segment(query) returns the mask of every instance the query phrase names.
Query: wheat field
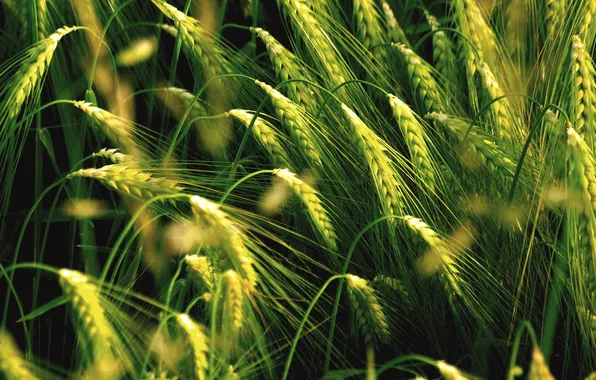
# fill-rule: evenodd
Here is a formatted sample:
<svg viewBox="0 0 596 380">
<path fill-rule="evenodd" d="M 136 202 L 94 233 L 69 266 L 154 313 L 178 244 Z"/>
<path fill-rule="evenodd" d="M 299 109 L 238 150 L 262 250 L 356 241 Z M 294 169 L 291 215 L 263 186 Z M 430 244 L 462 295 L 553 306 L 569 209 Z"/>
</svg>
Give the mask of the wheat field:
<svg viewBox="0 0 596 380">
<path fill-rule="evenodd" d="M 596 379 L 596 72 L 593 58 L 596 38 L 596 0 L 0 0 L 0 272 L 1 276 L 0 377 L 7 379 L 434 379 Z"/>
</svg>

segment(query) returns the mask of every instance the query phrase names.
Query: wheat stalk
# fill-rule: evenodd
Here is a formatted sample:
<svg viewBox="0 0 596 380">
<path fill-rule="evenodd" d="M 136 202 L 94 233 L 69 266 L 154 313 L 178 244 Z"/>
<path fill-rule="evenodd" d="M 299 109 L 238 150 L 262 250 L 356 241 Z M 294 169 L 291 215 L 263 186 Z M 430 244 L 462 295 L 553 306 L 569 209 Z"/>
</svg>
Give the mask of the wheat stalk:
<svg viewBox="0 0 596 380">
<path fill-rule="evenodd" d="M 547 32 L 549 37 L 555 37 L 559 33 L 559 29 L 562 25 L 564 21 L 564 18 L 567 7 L 567 0 L 546 0 L 546 7 L 545 24 L 547 27 Z"/>
<path fill-rule="evenodd" d="M 441 112 L 445 110 L 438 92 L 438 86 L 431 73 L 431 67 L 425 62 L 414 52 L 402 44 L 393 44 L 401 55 L 407 67 L 411 88 L 418 98 L 422 105 L 421 109 L 425 112 Z"/>
<path fill-rule="evenodd" d="M 311 80 L 310 76 L 304 65 L 297 64 L 301 60 L 281 44 L 267 31 L 261 28 L 251 28 L 251 31 L 255 32 L 264 43 L 269 54 L 269 56 L 277 77 L 280 82 L 285 82 L 291 79 L 298 79 Z M 301 82 L 290 82 L 283 88 L 287 88 L 288 97 L 297 103 L 304 106 L 308 111 L 313 112 L 317 109 L 316 96 L 315 92 L 307 85 Z"/>
<path fill-rule="evenodd" d="M 436 184 L 435 170 L 432 165 L 432 159 L 427 145 L 425 139 L 425 134 L 422 126 L 418 121 L 413 111 L 402 101 L 397 97 L 391 94 L 388 94 L 389 103 L 400 128 L 405 139 L 414 168 L 420 177 L 428 188 L 430 193 L 434 192 Z"/>
<path fill-rule="evenodd" d="M 399 24 L 395 15 L 390 5 L 384 0 L 382 0 L 382 6 L 386 24 L 387 24 L 387 33 L 388 31 L 390 41 L 394 43 L 399 43 L 403 44 L 409 48 L 412 48 L 407 38 L 405 33 Z"/>
<path fill-rule="evenodd" d="M 104 166 L 100 168 L 81 169 L 70 174 L 65 178 L 70 179 L 74 177 L 83 177 L 92 178 L 101 182 L 106 186 L 114 189 L 124 194 L 133 196 L 143 200 L 147 200 L 160 195 L 167 195 L 179 193 L 184 189 L 175 181 L 161 177 L 155 177 L 150 174 L 144 172 L 137 167 L 126 164 L 115 164 Z"/>
<path fill-rule="evenodd" d="M 495 34 L 486 21 L 485 18 L 474 0 L 456 0 L 453 2 L 454 10 L 454 14 L 457 15 L 457 26 L 460 31 L 473 45 L 475 50 L 466 42 L 462 38 L 459 45 L 463 61 L 465 62 L 466 66 L 468 90 L 471 102 L 473 107 L 477 108 L 479 103 L 475 80 L 475 76 L 479 65 L 479 60 L 485 60 L 493 67 L 497 67 L 492 65 L 497 59 L 496 53 L 498 50 Z"/>
<path fill-rule="evenodd" d="M 384 43 L 383 33 L 380 22 L 381 17 L 377 8 L 374 0 L 354 0 L 353 5 L 353 12 L 356 22 L 357 36 L 360 41 L 368 48 Z"/>
<path fill-rule="evenodd" d="M 286 169 L 275 169 L 274 174 L 285 182 L 302 202 L 306 208 L 308 214 L 316 228 L 315 228 L 322 238 L 326 246 L 333 251 L 337 251 L 337 236 L 330 218 L 321 200 L 317 191 L 311 186 L 300 179 L 293 173 Z"/>
<path fill-rule="evenodd" d="M 256 139 L 269 156 L 273 164 L 278 167 L 291 167 L 287 153 L 278 138 L 275 128 L 272 124 L 260 117 L 256 117 L 251 131 Z M 254 114 L 248 111 L 240 109 L 232 109 L 225 114 L 229 117 L 232 117 L 241 122 L 245 127 L 249 127 L 252 120 L 254 118 Z"/>
<path fill-rule="evenodd" d="M 97 359 L 107 352 L 108 355 L 117 350 L 120 344 L 120 340 L 106 316 L 103 308 L 100 303 L 100 296 L 98 288 L 90 282 L 87 276 L 77 271 L 62 268 L 59 272 L 60 284 L 64 292 L 68 297 L 79 317 L 89 337 L 93 344 L 95 358 Z"/>
<path fill-rule="evenodd" d="M 516 166 L 515 162 L 508 158 L 495 141 L 491 140 L 489 136 L 485 136 L 473 127 L 467 137 L 465 147 L 464 145 L 465 152 L 470 152 L 476 156 L 476 158 L 492 172 L 499 172 L 507 176 L 511 176 L 515 170 Z M 462 143 L 469 126 L 465 121 L 448 116 L 444 114 L 432 113 L 427 115 L 428 118 L 435 120 L 448 127 L 448 130 Z"/>
<path fill-rule="evenodd" d="M 323 166 L 321 157 L 319 151 L 313 142 L 315 139 L 312 124 L 301 107 L 267 84 L 257 80 L 255 83 L 265 91 L 270 97 L 274 105 L 276 113 L 281 122 L 286 126 L 295 142 L 313 166 L 315 170 L 321 170 Z"/>
<path fill-rule="evenodd" d="M 457 69 L 457 58 L 454 45 L 450 38 L 442 30 L 436 31 L 441 26 L 436 17 L 426 10 L 425 15 L 433 33 L 433 61 L 437 70 L 446 80 L 450 80 L 454 83 L 458 83 L 459 72 Z"/>
<path fill-rule="evenodd" d="M 374 290 L 370 287 L 365 279 L 349 274 L 346 276 L 348 293 L 354 316 L 359 327 L 362 331 L 366 344 L 371 343 L 375 340 L 382 342 L 387 342 L 391 334 L 385 313 L 383 311 Z"/>
<path fill-rule="evenodd" d="M 45 0 L 36 0 L 36 4 L 37 16 L 36 14 L 37 22 L 37 26 L 39 34 L 39 38 L 41 39 L 45 38 L 47 34 L 48 21 L 47 12 L 48 14 L 47 1 Z"/>
<path fill-rule="evenodd" d="M 412 303 L 411 303 L 409 294 L 402 280 L 383 275 L 376 275 L 372 281 L 373 285 L 379 289 L 385 288 L 387 291 L 384 293 L 389 294 L 399 293 L 401 299 L 406 307 L 410 309 L 412 308 Z"/>
<path fill-rule="evenodd" d="M 591 148 L 594 148 L 596 131 L 594 125 L 596 122 L 596 83 L 594 79 L 595 70 L 591 60 L 590 54 L 586 51 L 585 46 L 580 37 L 576 35 L 572 37 L 572 48 L 571 53 L 572 67 L 572 90 L 574 94 L 571 98 L 572 102 L 572 114 L 575 129 L 586 141 Z"/>
<path fill-rule="evenodd" d="M 60 40 L 69 33 L 78 29 L 77 27 L 69 27 L 65 26 L 56 30 L 55 32 L 39 42 L 31 49 L 29 57 L 25 61 L 20 64 L 20 67 L 11 80 L 11 84 L 8 91 L 4 98 L 5 100 L 4 104 L 8 105 L 7 116 L 10 120 L 18 115 L 22 106 L 27 100 L 44 76 Z"/>
<path fill-rule="evenodd" d="M 39 378 L 32 374 L 29 369 L 30 365 L 23 357 L 17 345 L 10 334 L 4 330 L 0 330 L 0 371 L 6 380 L 20 380 L 24 379 L 31 380 L 35 380 Z"/>
<path fill-rule="evenodd" d="M 192 353 L 194 368 L 194 379 L 203 380 L 207 378 L 208 364 L 207 356 L 208 350 L 208 345 L 206 337 L 202 327 L 191 319 L 187 314 L 178 314 L 176 318 L 177 322 L 184 332 Z"/>
<path fill-rule="evenodd" d="M 501 139 L 507 142 L 512 143 L 521 139 L 522 135 L 519 131 L 515 130 L 514 122 L 515 118 L 512 110 L 512 106 L 508 98 L 504 98 L 494 101 L 497 98 L 503 97 L 504 93 L 501 89 L 487 63 L 480 61 L 478 69 L 488 96 L 486 103 L 491 102 L 490 108 L 490 112 L 494 121 L 496 135 Z"/>
<path fill-rule="evenodd" d="M 205 108 L 199 99 L 195 100 L 195 95 L 184 89 L 170 86 L 163 88 L 158 92 L 160 99 L 174 114 L 177 119 L 181 120 L 190 105 L 192 104 L 187 120 L 187 121 L 206 114 Z"/>
<path fill-rule="evenodd" d="M 219 205 L 205 198 L 198 196 L 193 196 L 190 201 L 192 210 L 195 216 L 195 220 L 201 228 L 207 229 L 217 240 L 212 248 L 220 248 L 224 250 L 232 264 L 232 268 L 239 270 L 248 285 L 252 288 L 257 284 L 257 277 L 249 251 L 245 245 L 243 239 L 242 234 L 230 220 L 227 214 L 221 210 Z"/>
<path fill-rule="evenodd" d="M 593 20 L 596 13 L 596 1 L 592 0 L 587 0 L 583 2 L 583 17 L 582 15 L 583 20 L 580 22 L 578 22 L 579 26 L 579 30 L 578 33 L 583 41 L 592 41 L 594 34 L 594 27 Z"/>
<path fill-rule="evenodd" d="M 163 14 L 174 22 L 175 28 L 178 32 L 181 40 L 183 49 L 189 57 L 202 66 L 206 72 L 208 77 L 212 78 L 230 71 L 228 62 L 223 58 L 221 50 L 212 42 L 206 29 L 195 19 L 183 13 L 173 6 L 160 0 L 152 0 L 153 3 Z M 171 33 L 174 31 L 170 28 L 162 28 Z"/>
<path fill-rule="evenodd" d="M 386 149 L 381 138 L 377 135 L 349 108 L 344 103 L 341 106 L 344 113 L 351 126 L 353 139 L 359 150 L 359 152 L 364 158 L 373 178 L 379 199 L 382 205 L 383 213 L 387 215 L 402 215 L 404 207 L 402 203 L 401 186 L 396 176 L 392 162 L 386 153 Z"/>
<path fill-rule="evenodd" d="M 573 128 L 569 128 L 567 132 L 568 136 L 568 144 L 571 149 L 569 177 L 576 182 L 581 200 L 580 224 L 579 228 L 582 232 L 578 234 L 584 248 L 583 253 L 588 254 L 596 249 L 596 167 L 593 158 L 592 152 L 585 141 L 581 137 Z"/>
<path fill-rule="evenodd" d="M 311 48 L 321 66 L 325 68 L 326 79 L 333 85 L 336 86 L 348 80 L 351 76 L 349 71 L 342 59 L 335 45 L 321 24 L 313 14 L 313 10 L 309 5 L 314 3 L 304 0 L 276 0 L 280 7 L 289 15 L 293 22 L 296 30 L 300 31 L 306 44 L 308 44 Z"/>
<path fill-rule="evenodd" d="M 139 157 L 137 145 L 134 140 L 132 123 L 90 103 L 83 101 L 75 101 L 73 104 L 91 117 L 91 118 L 100 128 L 103 132 L 112 142 L 120 147 L 128 154 Z"/>
<path fill-rule="evenodd" d="M 577 217 L 574 240 L 578 245 L 578 253 L 569 256 L 570 290 L 578 304 L 578 312 L 587 336 L 592 336 L 594 331 L 593 322 L 593 315 L 589 312 L 589 308 L 594 307 L 596 300 L 592 299 L 593 295 L 589 293 L 590 285 L 590 274 L 596 272 L 596 165 L 592 151 L 579 135 L 573 128 L 568 128 L 568 142 L 571 152 L 569 159 L 569 178 L 579 203 L 574 207 Z"/>
<path fill-rule="evenodd" d="M 209 291 L 212 291 L 213 288 L 217 279 L 211 261 L 208 257 L 204 256 L 199 256 L 196 254 L 185 256 L 184 261 L 187 265 L 188 271 L 191 277 L 196 284 L 203 286 Z"/>
<path fill-rule="evenodd" d="M 233 270 L 228 270 L 222 275 L 225 285 L 224 312 L 226 318 L 230 324 L 231 331 L 233 335 L 237 335 L 243 326 L 243 316 L 244 294 L 242 284 L 237 273 Z"/>
<path fill-rule="evenodd" d="M 208 257 L 194 254 L 192 255 L 188 255 L 184 258 L 185 264 L 186 262 L 188 272 L 195 284 L 202 288 L 205 292 L 201 295 L 206 302 L 210 302 L 211 298 L 212 298 L 215 285 L 218 279 L 218 275 L 215 271 L 211 261 Z"/>
<path fill-rule="evenodd" d="M 460 271 L 454 259 L 455 254 L 455 250 L 450 248 L 430 226 L 420 219 L 409 215 L 404 216 L 407 226 L 420 235 L 430 248 L 430 251 L 423 257 L 421 262 L 424 267 L 423 272 L 432 273 L 437 265 L 441 270 L 442 278 L 445 280 L 449 294 L 462 295 L 462 287 L 463 281 L 459 275 Z"/>
</svg>

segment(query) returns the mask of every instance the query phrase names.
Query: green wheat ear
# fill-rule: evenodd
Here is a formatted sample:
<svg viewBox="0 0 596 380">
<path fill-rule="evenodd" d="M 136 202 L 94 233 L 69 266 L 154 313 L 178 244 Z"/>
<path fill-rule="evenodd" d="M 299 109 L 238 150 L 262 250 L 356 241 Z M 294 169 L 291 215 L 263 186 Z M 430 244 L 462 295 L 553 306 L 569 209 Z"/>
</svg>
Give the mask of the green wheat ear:
<svg viewBox="0 0 596 380">
<path fill-rule="evenodd" d="M 199 380 L 207 379 L 208 367 L 209 369 L 207 356 L 208 350 L 208 340 L 205 333 L 206 327 L 199 325 L 186 314 L 179 314 L 176 318 L 179 326 L 184 331 L 185 339 L 188 343 L 192 354 L 195 378 Z"/>
<path fill-rule="evenodd" d="M 385 313 L 379 303 L 377 296 L 365 279 L 349 274 L 346 277 L 349 297 L 355 320 L 364 337 L 365 343 L 370 343 L 374 341 L 387 342 L 390 336 L 390 330 Z"/>
<path fill-rule="evenodd" d="M 381 203 L 384 215 L 402 215 L 404 208 L 402 194 L 400 191 L 401 186 L 398 179 L 398 175 L 395 171 L 392 161 L 388 156 L 382 139 L 377 135 L 349 108 L 343 103 L 341 107 L 350 125 L 353 140 L 358 148 L 360 155 L 364 158 L 374 182 L 379 200 Z"/>
<path fill-rule="evenodd" d="M 1 372 L 6 380 L 17 380 L 26 379 L 35 380 L 39 378 L 30 371 L 31 365 L 24 359 L 18 347 L 9 333 L 3 330 L 0 330 L 0 374 Z"/>
<path fill-rule="evenodd" d="M 267 153 L 274 166 L 281 167 L 292 168 L 286 149 L 283 147 L 279 137 L 279 134 L 274 126 L 266 120 L 258 116 L 255 118 L 253 113 L 249 111 L 240 109 L 234 109 L 227 112 L 226 116 L 234 118 L 248 128 L 251 124 L 254 117 L 255 119 L 251 131 L 255 138 Z"/>
<path fill-rule="evenodd" d="M 71 179 L 75 177 L 85 177 L 94 179 L 99 181 L 106 186 L 124 194 L 132 196 L 142 200 L 148 200 L 156 196 L 177 194 L 183 190 L 176 181 L 161 177 L 157 177 L 145 172 L 133 164 L 113 164 L 99 168 L 81 169 L 75 172 L 69 174 L 66 178 Z"/>
<path fill-rule="evenodd" d="M 443 79 L 448 80 L 455 84 L 459 84 L 459 77 L 460 73 L 457 69 L 457 62 L 458 60 L 455 51 L 455 47 L 452 41 L 443 30 L 438 30 L 441 26 L 436 17 L 429 12 L 425 10 L 425 15 L 433 33 L 433 61 L 437 70 L 443 77 Z"/>
<path fill-rule="evenodd" d="M 18 115 L 23 105 L 41 82 L 52 60 L 54 53 L 58 46 L 58 44 L 63 37 L 78 29 L 78 27 L 69 27 L 65 26 L 56 30 L 55 32 L 32 47 L 28 53 L 29 57 L 20 64 L 20 68 L 11 79 L 11 85 L 7 87 L 7 90 L 3 90 L 4 100 L 3 105 L 8 108 L 2 110 L 2 116 L 6 113 L 7 119 L 12 119 Z"/>
<path fill-rule="evenodd" d="M 323 204 L 317 191 L 311 186 L 300 179 L 293 173 L 287 169 L 275 169 L 274 174 L 285 182 L 295 194 L 301 200 L 305 207 L 309 216 L 327 248 L 333 251 L 337 251 L 337 236 L 331 219 Z"/>
<path fill-rule="evenodd" d="M 433 160 L 430 154 L 429 148 L 426 142 L 426 137 L 422 126 L 411 109 L 402 101 L 396 96 L 389 94 L 388 97 L 393 114 L 401 130 L 406 142 L 414 168 L 420 179 L 429 190 L 429 193 L 434 193 L 437 181 L 433 164 Z"/>
</svg>

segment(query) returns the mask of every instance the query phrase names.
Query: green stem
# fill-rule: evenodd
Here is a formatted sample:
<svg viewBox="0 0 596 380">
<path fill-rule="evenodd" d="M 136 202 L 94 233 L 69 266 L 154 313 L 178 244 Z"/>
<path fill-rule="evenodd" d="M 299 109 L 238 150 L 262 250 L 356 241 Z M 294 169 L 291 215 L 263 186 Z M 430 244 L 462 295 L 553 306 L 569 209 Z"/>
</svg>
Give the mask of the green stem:
<svg viewBox="0 0 596 380">
<path fill-rule="evenodd" d="M 327 340 L 327 345 L 325 355 L 324 374 L 328 374 L 334 332 L 339 305 L 339 302 L 343 286 L 343 281 L 340 281 L 337 289 L 335 300 L 331 317 L 329 334 Z M 357 244 L 366 232 L 376 225 L 383 221 L 391 219 L 398 219 L 402 218 L 401 216 L 391 215 L 387 215 L 376 219 L 363 228 L 355 237 L 349 249 L 345 259 L 344 266 L 343 264 L 341 275 L 345 276 L 353 253 Z"/>
<path fill-rule="evenodd" d="M 290 349 L 285 365 L 281 380 L 286 380 L 289 373 L 289 370 L 293 356 L 295 352 L 297 344 L 305 324 L 311 312 L 315 305 L 318 300 L 322 295 L 331 282 L 337 279 L 345 278 L 345 275 L 339 274 L 333 276 L 326 281 L 319 291 L 310 304 L 303 317 L 297 331 L 295 336 L 292 341 Z"/>
<path fill-rule="evenodd" d="M 370 343 L 367 346 L 367 374 L 366 379 L 369 380 L 376 380 L 375 362 L 374 355 L 374 344 Z"/>
<path fill-rule="evenodd" d="M 110 267 L 116 256 L 118 250 L 120 246 L 123 242 L 127 233 L 132 229 L 136 221 L 145 211 L 150 205 L 158 201 L 168 200 L 172 199 L 181 198 L 190 198 L 190 195 L 186 194 L 167 194 L 154 197 L 143 203 L 136 212 L 120 234 L 117 240 L 111 250 L 100 277 L 98 281 L 102 283 L 104 282 Z"/>
<path fill-rule="evenodd" d="M 516 331 L 515 338 L 509 365 L 507 376 L 507 380 L 514 380 L 513 368 L 515 367 L 521 341 L 522 334 L 524 330 L 527 330 L 530 337 L 534 346 L 537 347 L 538 345 L 538 341 L 531 325 L 529 321 L 523 321 Z"/>
</svg>

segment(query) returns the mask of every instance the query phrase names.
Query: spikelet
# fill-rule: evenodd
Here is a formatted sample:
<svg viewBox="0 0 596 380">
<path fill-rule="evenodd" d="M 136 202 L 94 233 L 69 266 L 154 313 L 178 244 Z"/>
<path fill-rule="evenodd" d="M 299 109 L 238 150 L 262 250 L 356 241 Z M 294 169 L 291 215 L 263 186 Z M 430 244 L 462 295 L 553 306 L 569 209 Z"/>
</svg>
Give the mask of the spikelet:
<svg viewBox="0 0 596 380">
<path fill-rule="evenodd" d="M 430 66 L 425 62 L 414 52 L 402 44 L 393 44 L 402 57 L 406 64 L 411 87 L 417 98 L 421 103 L 420 109 L 426 113 L 431 112 L 440 112 L 444 111 L 444 106 L 439 95 L 437 82 L 432 76 Z"/>
<path fill-rule="evenodd" d="M 520 55 L 523 44 L 525 40 L 525 34 L 527 26 L 528 10 L 526 9 L 525 0 L 511 0 L 505 9 L 505 18 L 506 22 L 504 34 L 505 34 L 505 44 L 509 52 L 512 56 L 517 57 Z"/>
<path fill-rule="evenodd" d="M 546 0 L 546 9 L 545 24 L 547 27 L 548 38 L 553 38 L 560 33 L 564 20 L 565 14 L 567 7 L 567 0 Z"/>
<path fill-rule="evenodd" d="M 514 173 L 516 166 L 515 162 L 508 158 L 500 148 L 497 143 L 490 139 L 490 137 L 482 135 L 478 130 L 473 127 L 468 135 L 466 144 L 464 154 L 470 152 L 475 155 L 479 162 L 487 167 L 492 172 L 499 172 L 507 176 L 511 176 Z M 452 134 L 462 143 L 469 124 L 462 120 L 451 117 L 444 114 L 432 113 L 427 115 L 428 118 L 435 120 L 445 125 Z"/>
<path fill-rule="evenodd" d="M 441 276 L 450 295 L 454 294 L 460 296 L 462 295 L 462 280 L 459 276 L 459 269 L 454 259 L 454 250 L 449 248 L 436 232 L 423 221 L 407 214 L 404 218 L 409 228 L 418 233 L 429 246 L 430 250 L 421 259 L 420 263 L 422 272 L 430 275 L 438 269 L 441 271 Z"/>
<path fill-rule="evenodd" d="M 391 160 L 386 153 L 386 149 L 381 138 L 377 135 L 349 108 L 344 104 L 341 105 L 342 109 L 351 126 L 353 139 L 359 150 L 359 152 L 364 158 L 374 181 L 378 196 L 382 206 L 383 213 L 387 215 L 403 215 L 403 208 L 400 183 L 399 183 Z"/>
<path fill-rule="evenodd" d="M 373 278 L 372 282 L 375 287 L 381 291 L 384 287 L 387 291 L 384 293 L 389 294 L 389 293 L 393 294 L 397 292 L 405 306 L 410 309 L 412 308 L 412 304 L 407 290 L 404 284 L 401 280 L 383 275 L 377 275 Z"/>
<path fill-rule="evenodd" d="M 315 3 L 304 0 L 277 0 L 279 7 L 291 18 L 295 30 L 300 32 L 303 37 L 304 42 L 309 46 L 309 50 L 313 52 L 316 56 L 317 62 L 325 69 L 324 76 L 331 85 L 336 86 L 352 78 L 349 71 L 338 50 L 333 42 L 313 13 L 314 12 L 310 5 Z"/>
<path fill-rule="evenodd" d="M 309 216 L 326 246 L 333 251 L 337 251 L 337 236 L 330 218 L 316 190 L 311 186 L 300 179 L 293 173 L 286 169 L 277 169 L 273 172 L 277 177 L 281 178 L 292 190 L 295 194 L 301 200 L 305 207 Z"/>
<path fill-rule="evenodd" d="M 55 32 L 35 45 L 32 49 L 26 60 L 20 64 L 20 68 L 13 76 L 11 83 L 8 87 L 8 92 L 4 94 L 4 103 L 8 108 L 1 113 L 7 112 L 8 119 L 12 119 L 18 115 L 22 106 L 37 87 L 42 80 L 51 61 L 60 40 L 69 33 L 78 29 L 77 27 L 65 27 L 56 30 Z"/>
<path fill-rule="evenodd" d="M 218 277 L 214 270 L 210 259 L 205 256 L 199 256 L 194 254 L 185 256 L 184 261 L 187 266 L 187 270 L 196 285 L 200 286 L 205 292 L 203 296 L 208 303 L 212 296 L 213 290 Z"/>
<path fill-rule="evenodd" d="M 179 186 L 177 182 L 163 177 L 155 177 L 134 166 L 129 166 L 126 164 L 115 164 L 104 166 L 100 168 L 81 169 L 75 172 L 68 174 L 66 178 L 81 177 L 93 178 L 102 182 L 105 186 L 110 187 L 124 194 L 133 196 L 143 200 L 147 200 L 156 196 L 174 194 L 181 192 L 183 188 Z"/>
<path fill-rule="evenodd" d="M 169 86 L 161 89 L 158 93 L 161 101 L 173 112 L 175 117 L 179 120 L 182 119 L 188 107 L 192 104 L 189 114 L 185 121 L 189 121 L 199 116 L 206 115 L 206 111 L 199 99 L 193 102 L 195 95 L 182 88 Z"/>
<path fill-rule="evenodd" d="M 412 163 L 419 176 L 424 182 L 425 187 L 428 188 L 430 193 L 434 193 L 436 182 L 435 170 L 432 166 L 432 161 L 429 149 L 426 143 L 424 131 L 422 126 L 411 109 L 402 101 L 397 97 L 391 94 L 388 94 L 389 103 L 403 135 L 407 145 Z"/>
<path fill-rule="evenodd" d="M 596 139 L 594 123 L 596 123 L 596 93 L 595 70 L 591 58 L 579 36 L 573 36 L 571 56 L 572 64 L 571 68 L 572 72 L 572 120 L 575 129 L 585 140 L 592 149 L 595 147 Z"/>
<path fill-rule="evenodd" d="M 581 39 L 586 42 L 587 45 L 592 46 L 593 42 L 595 28 L 594 24 L 595 22 L 594 18 L 596 17 L 596 0 L 585 0 L 583 3 L 583 20 L 578 21 L 579 27 L 578 33 Z"/>
<path fill-rule="evenodd" d="M 111 113 L 88 102 L 82 101 L 75 101 L 73 104 L 87 114 L 100 128 L 107 137 L 115 144 L 122 148 L 124 152 L 135 156 L 139 156 L 138 149 L 133 137 L 133 127 L 130 121 L 121 118 Z"/>
<path fill-rule="evenodd" d="M 36 6 L 37 16 L 36 14 L 37 22 L 37 26 L 39 34 L 39 38 L 42 39 L 46 37 L 48 29 L 48 17 L 47 12 L 48 14 L 47 0 L 36 0 Z"/>
<path fill-rule="evenodd" d="M 487 61 L 491 67 L 495 68 L 499 66 L 492 65 L 498 60 L 496 53 L 498 49 L 495 35 L 493 31 L 486 21 L 480 9 L 474 0 L 455 0 L 453 3 L 454 8 L 453 13 L 458 16 L 457 23 L 458 28 L 463 35 L 472 43 L 476 50 L 469 46 L 467 41 L 460 39 L 460 43 L 461 59 L 465 62 L 467 74 L 466 76 L 470 101 L 473 107 L 478 108 L 479 102 L 476 86 L 475 79 L 479 63 L 478 59 Z"/>
<path fill-rule="evenodd" d="M 382 6 L 386 24 L 387 24 L 387 29 L 389 36 L 391 42 L 395 43 L 399 43 L 403 44 L 409 48 L 412 48 L 403 30 L 399 24 L 391 7 L 387 2 L 388 1 L 382 0 Z"/>
<path fill-rule="evenodd" d="M 240 380 L 240 376 L 236 373 L 233 366 L 231 365 L 229 365 L 223 379 L 226 380 Z"/>
<path fill-rule="evenodd" d="M 237 335 L 243 326 L 243 315 L 244 295 L 242 283 L 239 280 L 238 274 L 233 270 L 228 270 L 222 275 L 225 283 L 224 311 L 225 319 L 227 319 L 233 335 Z"/>
<path fill-rule="evenodd" d="M 24 359 L 17 345 L 10 334 L 4 330 L 0 330 L 0 372 L 6 380 L 23 380 L 21 379 L 34 380 L 39 378 L 33 375 L 29 369 L 30 365 Z"/>
<path fill-rule="evenodd" d="M 241 272 L 243 278 L 252 289 L 257 284 L 257 277 L 249 251 L 245 245 L 241 233 L 229 219 L 227 214 L 220 209 L 219 205 L 205 198 L 198 196 L 193 196 L 190 201 L 192 210 L 195 216 L 195 220 L 199 226 L 210 231 L 209 235 L 213 235 L 217 239 L 211 247 L 224 250 L 234 269 Z"/>
<path fill-rule="evenodd" d="M 99 289 L 89 281 L 88 277 L 77 271 L 66 269 L 59 270 L 60 284 L 65 294 L 69 299 L 93 345 L 93 353 L 96 360 L 105 355 L 109 355 L 117 350 L 120 340 L 106 316 L 103 308 L 100 304 L 99 295 Z"/>
<path fill-rule="evenodd" d="M 569 255 L 569 275 L 570 291 L 579 304 L 577 310 L 587 337 L 591 336 L 594 343 L 594 316 L 589 309 L 593 307 L 596 300 L 590 300 L 593 296 L 587 290 L 591 288 L 586 280 L 586 274 L 596 273 L 596 164 L 594 160 L 592 151 L 573 128 L 568 128 L 568 142 L 571 152 L 569 160 L 569 177 L 575 196 L 578 202 L 572 210 L 576 212 L 576 221 L 574 241 L 577 251 Z"/>
<path fill-rule="evenodd" d="M 167 17 L 173 21 L 175 27 L 180 35 L 182 46 L 186 54 L 198 64 L 202 66 L 206 73 L 208 78 L 212 78 L 230 71 L 228 62 L 223 58 L 221 50 L 213 43 L 206 29 L 195 19 L 183 13 L 173 6 L 160 0 L 152 0 L 153 4 Z M 172 28 L 164 28 L 165 31 L 173 32 Z"/>
<path fill-rule="evenodd" d="M 178 34 L 178 30 L 175 26 L 167 24 L 156 24 L 156 26 L 164 31 L 171 36 L 175 38 L 176 38 Z"/>
<path fill-rule="evenodd" d="M 355 320 L 363 335 L 366 344 L 371 343 L 374 341 L 387 342 L 390 336 L 390 329 L 385 315 L 374 291 L 368 284 L 366 280 L 354 275 L 348 274 L 346 276 L 348 293 Z"/>
<path fill-rule="evenodd" d="M 182 329 L 184 331 L 187 342 L 192 354 L 194 369 L 194 379 L 203 380 L 207 378 L 208 366 L 208 358 L 207 360 L 208 346 L 207 339 L 202 327 L 191 319 L 187 314 L 178 314 L 176 318 L 178 324 Z"/>
<path fill-rule="evenodd" d="M 569 177 L 574 181 L 581 201 L 580 209 L 579 230 L 578 236 L 581 242 L 583 253 L 587 256 L 589 262 L 592 255 L 592 260 L 596 260 L 596 166 L 592 157 L 592 152 L 585 142 L 573 128 L 569 128 L 567 132 L 568 136 L 568 144 L 571 150 Z"/>
<path fill-rule="evenodd" d="M 274 126 L 267 121 L 260 117 L 256 117 L 251 130 L 255 138 L 266 152 L 274 165 L 278 167 L 291 167 L 287 153 L 279 140 Z M 253 119 L 254 114 L 248 111 L 240 109 L 232 109 L 225 114 L 229 117 L 232 117 L 241 122 L 244 126 L 248 127 Z"/>
<path fill-rule="evenodd" d="M 133 165 L 138 164 L 138 160 L 134 157 L 121 153 L 118 149 L 114 149 L 102 148 L 101 150 L 92 154 L 92 157 L 99 157 L 104 158 L 110 161 L 115 164 L 120 164 L 125 163 L 132 166 Z"/>
<path fill-rule="evenodd" d="M 251 31 L 257 34 L 264 43 L 268 53 L 277 78 L 279 82 L 285 82 L 291 79 L 300 79 L 311 80 L 310 76 L 306 70 L 304 65 L 299 64 L 300 59 L 287 49 L 268 32 L 261 28 L 257 28 L 251 27 Z M 289 98 L 306 108 L 309 112 L 314 113 L 317 108 L 316 95 L 310 86 L 304 83 L 298 82 L 289 82 L 285 88 Z"/>
<path fill-rule="evenodd" d="M 438 361 L 436 364 L 438 370 L 445 380 L 465 380 L 469 377 L 464 376 L 458 368 L 443 361 Z"/>
<path fill-rule="evenodd" d="M 442 30 L 438 31 L 437 30 L 440 26 L 437 18 L 425 10 L 425 15 L 433 33 L 433 60 L 436 70 L 442 75 L 444 79 L 449 80 L 458 84 L 459 72 L 457 69 L 457 59 L 454 45 L 450 38 Z"/>
<path fill-rule="evenodd" d="M 295 142 L 313 166 L 314 170 L 320 170 L 323 166 L 321 156 L 313 143 L 314 135 L 310 121 L 304 115 L 305 112 L 295 103 L 267 84 L 257 80 L 255 83 L 265 91 L 270 96 L 275 108 L 278 117 L 282 123 L 286 126 Z"/>
<path fill-rule="evenodd" d="M 515 118 L 512 109 L 512 105 L 507 97 L 494 102 L 490 106 L 490 111 L 495 129 L 495 134 L 501 139 L 510 143 L 516 142 L 522 139 L 522 132 L 515 130 L 514 124 Z M 486 99 L 486 103 L 503 96 L 504 94 L 489 67 L 486 63 L 481 61 L 478 68 L 485 89 L 488 95 L 488 99 Z"/>
<path fill-rule="evenodd" d="M 552 375 L 539 348 L 535 347 L 533 350 L 532 359 L 530 366 L 528 377 L 528 380 L 552 380 L 556 379 Z"/>
<path fill-rule="evenodd" d="M 372 47 L 384 43 L 384 34 L 381 28 L 380 20 L 381 16 L 377 8 L 374 0 L 354 0 L 353 5 L 353 12 L 356 23 L 357 37 L 363 43 L 365 47 L 370 49 Z M 384 52 L 386 50 L 380 50 Z"/>
</svg>

